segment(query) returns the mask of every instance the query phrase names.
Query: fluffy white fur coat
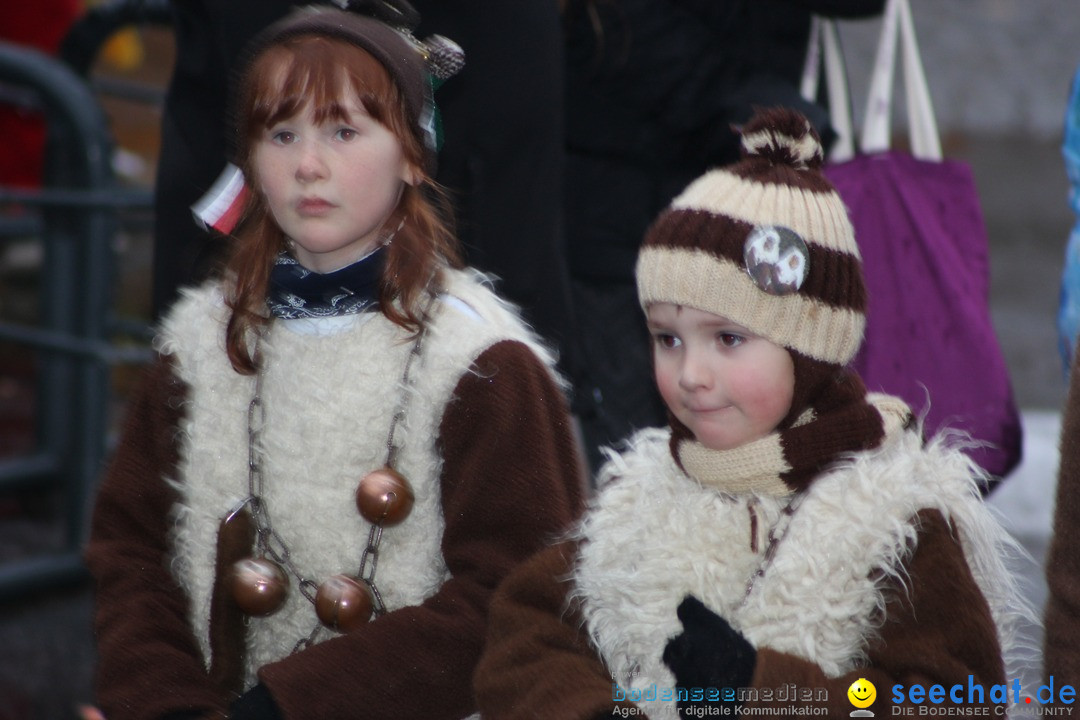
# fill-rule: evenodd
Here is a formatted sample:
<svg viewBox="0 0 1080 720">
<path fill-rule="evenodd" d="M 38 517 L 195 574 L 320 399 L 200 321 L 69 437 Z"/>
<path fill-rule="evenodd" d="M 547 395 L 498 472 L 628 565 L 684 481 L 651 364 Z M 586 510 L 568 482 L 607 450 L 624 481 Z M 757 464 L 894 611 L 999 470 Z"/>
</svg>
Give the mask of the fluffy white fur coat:
<svg viewBox="0 0 1080 720">
<path fill-rule="evenodd" d="M 303 576 L 318 582 L 335 573 L 357 573 L 370 526 L 357 512 L 353 495 L 362 476 L 386 463 L 389 424 L 402 395 L 401 378 L 413 342 L 378 312 L 360 316 L 329 334 L 299 334 L 290 330 L 287 321 L 276 321 L 261 351 L 267 361 L 262 388 L 267 421 L 261 435 L 265 496 L 274 528 L 287 544 Z M 224 352 L 224 332 L 228 312 L 217 286 L 208 285 L 188 292 L 166 321 L 158 350 L 175 356 L 179 377 L 191 387 L 180 436 L 181 458 L 175 483 L 181 498 L 176 510 L 174 573 L 192 598 L 191 622 L 209 665 L 208 625 L 218 521 L 248 495 L 247 414 L 255 379 L 234 372 Z M 503 338 L 525 342 L 550 366 L 553 359 L 510 309 L 475 274 L 453 271 L 446 273 L 446 291 L 437 303 L 419 363 L 414 361 L 407 416 L 396 431 L 397 469 L 410 479 L 417 500 L 407 521 L 384 531 L 376 580 L 388 609 L 418 604 L 436 592 L 448 575 L 440 550 L 443 529 L 439 485 L 442 462 L 436 447 L 440 422 L 455 386 L 481 352 Z M 270 617 L 251 619 L 248 634 L 247 685 L 254 685 L 256 668 L 285 656 L 318 624 L 312 605 L 297 592 L 295 579 L 286 606 Z"/>
<path fill-rule="evenodd" d="M 916 538 L 915 513 L 933 507 L 954 523 L 974 575 L 993 612 L 1003 649 L 1014 648 L 1018 621 L 1028 613 L 1003 559 L 1018 547 L 986 509 L 973 483 L 978 471 L 963 454 L 939 440 L 923 447 L 916 433 L 904 432 L 876 451 L 863 453 L 816 479 L 797 508 L 773 561 L 744 603 L 745 588 L 769 543 L 768 536 L 788 499 L 773 496 L 723 495 L 686 476 L 670 457 L 667 430 L 647 430 L 637 434 L 628 453 L 612 458 L 601 475 L 605 485 L 580 527 L 581 551 L 573 580 L 589 632 L 616 681 L 626 689 L 673 688 L 676 682 L 660 658 L 667 641 L 682 630 L 675 611 L 685 594 L 693 594 L 726 619 L 756 647 L 768 647 L 812 661 L 834 677 L 858 664 L 880 620 L 886 582 L 905 579 L 904 563 Z M 678 718 L 674 702 L 641 702 L 651 718 Z M 751 552 L 749 502 L 753 501 L 758 519 L 757 553 Z"/>
</svg>

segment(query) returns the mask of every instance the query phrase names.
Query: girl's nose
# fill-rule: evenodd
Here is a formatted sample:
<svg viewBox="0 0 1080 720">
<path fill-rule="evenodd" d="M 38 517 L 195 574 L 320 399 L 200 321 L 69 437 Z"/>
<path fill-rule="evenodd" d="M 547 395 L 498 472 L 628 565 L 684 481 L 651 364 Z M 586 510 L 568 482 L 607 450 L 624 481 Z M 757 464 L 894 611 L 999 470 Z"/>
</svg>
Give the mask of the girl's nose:
<svg viewBox="0 0 1080 720">
<path fill-rule="evenodd" d="M 310 182 L 325 178 L 328 173 L 328 168 L 316 143 L 308 143 L 301 149 L 296 169 L 296 179 L 301 182 Z"/>
</svg>

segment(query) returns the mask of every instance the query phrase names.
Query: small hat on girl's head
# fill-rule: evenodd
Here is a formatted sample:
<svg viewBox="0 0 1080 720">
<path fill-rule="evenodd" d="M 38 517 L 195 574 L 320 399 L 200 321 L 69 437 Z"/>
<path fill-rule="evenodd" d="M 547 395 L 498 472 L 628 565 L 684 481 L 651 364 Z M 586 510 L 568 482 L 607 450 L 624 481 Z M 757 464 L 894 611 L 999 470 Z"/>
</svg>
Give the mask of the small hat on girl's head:
<svg viewBox="0 0 1080 720">
<path fill-rule="evenodd" d="M 421 43 L 411 32 L 419 22 L 419 14 L 404 0 L 338 0 L 337 6 L 313 5 L 299 8 L 261 31 L 249 44 L 245 53 L 245 65 L 267 47 L 292 37 L 313 34 L 337 38 L 356 45 L 368 52 L 385 67 L 402 94 L 410 115 L 423 135 L 429 164 L 433 164 L 438 145 L 435 108 L 432 94 L 439 83 L 460 71 L 464 64 L 464 53 L 456 44 L 442 36 L 431 36 Z"/>
<path fill-rule="evenodd" d="M 743 159 L 729 166 L 710 171 L 688 186 L 657 219 L 647 234 L 638 259 L 637 280 L 641 306 L 668 301 L 721 315 L 776 344 L 828 365 L 845 366 L 854 356 L 863 339 L 866 302 L 860 257 L 843 200 L 821 172 L 823 153 L 820 140 L 807 119 L 796 111 L 777 108 L 758 112 L 742 129 Z"/>
</svg>

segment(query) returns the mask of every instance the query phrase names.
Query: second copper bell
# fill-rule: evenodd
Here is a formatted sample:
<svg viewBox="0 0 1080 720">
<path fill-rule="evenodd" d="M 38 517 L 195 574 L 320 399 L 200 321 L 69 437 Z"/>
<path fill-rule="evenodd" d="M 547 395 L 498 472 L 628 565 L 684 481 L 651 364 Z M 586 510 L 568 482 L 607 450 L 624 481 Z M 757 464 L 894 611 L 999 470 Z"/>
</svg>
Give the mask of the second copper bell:
<svg viewBox="0 0 1080 720">
<path fill-rule="evenodd" d="M 386 527 L 396 525 L 403 521 L 410 513 L 414 503 L 414 494 L 407 479 L 391 467 L 385 466 L 366 475 L 361 481 L 356 492 L 356 503 L 361 516 L 373 524 Z"/>
</svg>

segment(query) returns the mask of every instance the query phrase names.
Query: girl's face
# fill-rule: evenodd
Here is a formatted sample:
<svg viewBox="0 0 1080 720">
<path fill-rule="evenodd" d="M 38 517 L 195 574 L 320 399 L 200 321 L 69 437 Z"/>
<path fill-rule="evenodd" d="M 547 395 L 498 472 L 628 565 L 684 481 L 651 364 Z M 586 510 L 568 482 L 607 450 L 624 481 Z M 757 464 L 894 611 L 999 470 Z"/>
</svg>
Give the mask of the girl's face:
<svg viewBox="0 0 1080 720">
<path fill-rule="evenodd" d="M 773 431 L 790 410 L 794 389 L 794 364 L 787 350 L 750 332 L 745 328 L 721 316 L 693 308 L 657 302 L 647 309 L 648 326 L 653 340 L 656 381 L 661 395 L 670 410 L 705 447 L 716 450 L 730 450 L 762 437 Z"/>
<path fill-rule="evenodd" d="M 358 260 L 377 246 L 387 222 L 397 207 L 405 183 L 416 184 L 419 175 L 405 157 L 400 142 L 391 130 L 372 117 L 358 100 L 344 100 L 352 95 L 343 91 L 340 117 L 316 118 L 311 102 L 290 117 L 274 122 L 253 140 L 252 159 L 259 190 L 263 193 L 272 216 L 285 235 L 297 260 L 306 268 L 321 273 L 333 271 Z"/>
</svg>

